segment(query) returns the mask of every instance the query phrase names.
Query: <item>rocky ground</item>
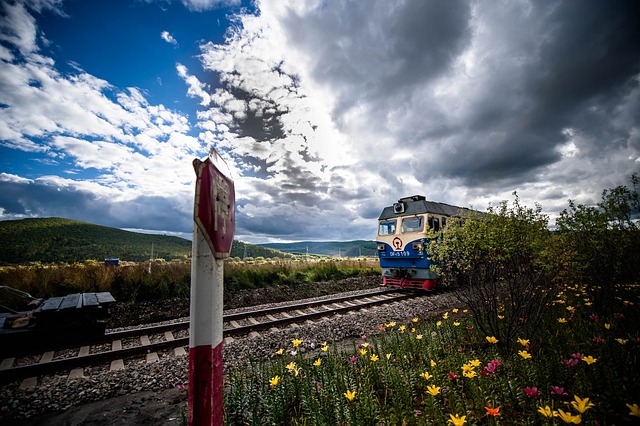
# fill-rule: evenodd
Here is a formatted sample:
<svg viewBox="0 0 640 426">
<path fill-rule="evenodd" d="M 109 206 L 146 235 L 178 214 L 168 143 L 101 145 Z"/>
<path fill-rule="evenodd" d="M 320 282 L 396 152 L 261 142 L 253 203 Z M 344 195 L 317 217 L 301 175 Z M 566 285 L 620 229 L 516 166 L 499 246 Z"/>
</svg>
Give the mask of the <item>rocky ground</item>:
<svg viewBox="0 0 640 426">
<path fill-rule="evenodd" d="M 88 372 L 86 378 L 69 381 L 63 376 L 52 377 L 45 386 L 32 391 L 20 391 L 15 383 L 0 389 L 0 423 L 10 425 L 149 425 L 169 425 L 186 424 L 187 395 L 176 386 L 186 382 L 188 374 L 188 357 L 168 356 L 153 364 L 147 364 L 143 361 L 116 372 Z M 356 312 L 301 327 L 291 327 L 248 338 L 225 341 L 223 355 L 226 368 L 241 368 L 248 363 L 247 355 L 267 358 L 274 357 L 275 351 L 295 338 L 304 339 L 301 351 L 318 351 L 319 342 L 343 343 L 359 339 L 362 334 L 374 334 L 382 324 L 389 321 L 408 321 L 415 316 L 424 317 L 438 314 L 451 306 L 451 298 L 446 293 L 429 296 L 389 306 L 372 308 L 364 312 Z M 283 301 L 283 295 L 289 295 L 289 299 L 310 298 L 338 292 L 371 291 L 379 287 L 379 277 L 361 277 L 327 283 L 304 284 L 299 287 L 262 289 L 230 296 L 225 301 L 225 309 L 244 305 L 271 304 Z M 115 306 L 111 328 L 178 317 L 188 316 L 188 303 L 171 301 L 155 305 L 151 303 L 133 307 Z"/>
</svg>

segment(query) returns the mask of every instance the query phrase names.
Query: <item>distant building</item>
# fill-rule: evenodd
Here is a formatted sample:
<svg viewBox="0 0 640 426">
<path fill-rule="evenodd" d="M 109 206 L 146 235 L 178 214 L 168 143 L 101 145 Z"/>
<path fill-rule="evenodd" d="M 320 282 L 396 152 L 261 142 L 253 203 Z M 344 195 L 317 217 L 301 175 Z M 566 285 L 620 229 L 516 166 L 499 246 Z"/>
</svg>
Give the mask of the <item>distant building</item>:
<svg viewBox="0 0 640 426">
<path fill-rule="evenodd" d="M 115 266 L 115 267 L 119 266 L 119 258 L 105 258 L 105 266 Z"/>
</svg>

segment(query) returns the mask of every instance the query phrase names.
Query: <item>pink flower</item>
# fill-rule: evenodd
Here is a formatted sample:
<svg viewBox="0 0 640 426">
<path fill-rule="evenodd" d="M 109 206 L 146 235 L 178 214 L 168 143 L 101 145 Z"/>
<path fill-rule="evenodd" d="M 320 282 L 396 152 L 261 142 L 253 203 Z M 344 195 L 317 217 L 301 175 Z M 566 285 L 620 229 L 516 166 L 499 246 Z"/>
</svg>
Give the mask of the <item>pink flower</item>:
<svg viewBox="0 0 640 426">
<path fill-rule="evenodd" d="M 551 393 L 552 395 L 563 396 L 568 396 L 568 395 L 567 391 L 566 393 L 563 387 L 555 386 L 551 386 Z"/>
<path fill-rule="evenodd" d="M 598 315 L 594 313 L 589 316 L 589 318 L 591 321 L 596 322 L 598 321 Z"/>
<path fill-rule="evenodd" d="M 537 387 L 526 387 L 522 388 L 523 392 L 529 397 L 533 398 L 539 395 L 539 393 Z"/>
<path fill-rule="evenodd" d="M 500 363 L 498 360 L 492 360 L 488 362 L 486 367 L 486 371 L 493 374 L 494 373 L 495 373 Z"/>
<path fill-rule="evenodd" d="M 598 343 L 605 343 L 605 339 L 603 338 L 597 337 L 599 336 L 594 336 L 593 341 L 593 342 Z"/>
<path fill-rule="evenodd" d="M 620 319 L 624 318 L 624 314 L 620 313 L 614 313 L 614 318 L 619 319 Z"/>
<path fill-rule="evenodd" d="M 473 330 L 474 327 L 471 325 L 469 325 L 465 328 L 467 328 L 467 330 Z"/>
<path fill-rule="evenodd" d="M 573 358 L 579 360 L 583 358 L 584 356 L 584 354 L 580 353 L 575 353 L 571 355 L 572 357 Z"/>
<path fill-rule="evenodd" d="M 452 380 L 456 380 L 460 377 L 453 372 L 449 372 L 448 374 L 450 379 Z"/>
<path fill-rule="evenodd" d="M 569 368 L 577 366 L 579 363 L 579 359 L 575 358 L 570 358 L 572 359 L 569 359 L 563 363 L 565 366 Z"/>
<path fill-rule="evenodd" d="M 352 363 L 356 363 L 357 361 L 357 357 L 355 356 L 351 356 L 349 359 L 350 362 Z"/>
</svg>

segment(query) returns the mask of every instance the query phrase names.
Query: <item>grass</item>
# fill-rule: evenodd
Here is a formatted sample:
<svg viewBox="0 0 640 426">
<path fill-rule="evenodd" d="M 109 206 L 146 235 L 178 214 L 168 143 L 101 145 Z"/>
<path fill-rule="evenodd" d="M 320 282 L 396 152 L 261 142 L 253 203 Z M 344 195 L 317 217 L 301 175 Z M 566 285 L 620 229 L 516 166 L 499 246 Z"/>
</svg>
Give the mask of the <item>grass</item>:
<svg viewBox="0 0 640 426">
<path fill-rule="evenodd" d="M 596 315 L 592 301 L 583 287 L 570 285 L 557 295 L 549 314 L 542 319 L 543 332 L 536 341 L 522 335 L 508 345 L 478 331 L 469 313 L 462 305 L 437 318 L 416 318 L 406 323 L 381 323 L 379 332 L 362 338 L 349 350 L 339 350 L 330 342 L 284 342 L 274 361 L 256 359 L 251 362 L 251 368 L 232 370 L 227 380 L 224 397 L 225 424 L 338 425 L 557 424 L 629 424 L 640 419 L 640 385 L 634 380 L 640 366 L 639 295 L 639 285 L 615 286 L 615 303 Z"/>
</svg>

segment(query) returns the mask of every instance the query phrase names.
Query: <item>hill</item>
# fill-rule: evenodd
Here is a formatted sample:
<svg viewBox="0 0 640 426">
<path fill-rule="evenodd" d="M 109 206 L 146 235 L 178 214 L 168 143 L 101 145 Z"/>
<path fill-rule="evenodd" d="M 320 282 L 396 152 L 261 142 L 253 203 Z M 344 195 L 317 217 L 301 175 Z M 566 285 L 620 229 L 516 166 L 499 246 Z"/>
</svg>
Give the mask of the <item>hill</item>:
<svg viewBox="0 0 640 426">
<path fill-rule="evenodd" d="M 54 263 L 59 262 L 80 262 L 91 259 L 102 261 L 106 258 L 119 258 L 124 261 L 144 261 L 150 259 L 153 246 L 153 258 L 168 260 L 190 258 L 192 245 L 191 241 L 179 237 L 139 233 L 62 218 L 32 218 L 19 220 L 0 221 L 0 264 L 16 264 L 32 262 Z M 271 249 L 234 241 L 231 256 L 236 257 L 250 256 L 255 257 L 285 257 L 284 253 Z"/>
<path fill-rule="evenodd" d="M 377 250 L 375 241 L 355 240 L 356 241 L 339 242 L 335 241 L 327 242 L 312 242 L 308 241 L 304 242 L 286 243 L 274 243 L 260 244 L 260 246 L 278 250 L 286 253 L 305 254 L 317 254 L 340 257 L 376 256 Z"/>
</svg>

